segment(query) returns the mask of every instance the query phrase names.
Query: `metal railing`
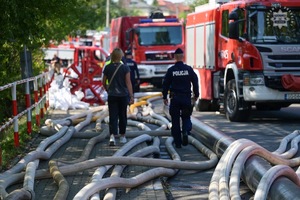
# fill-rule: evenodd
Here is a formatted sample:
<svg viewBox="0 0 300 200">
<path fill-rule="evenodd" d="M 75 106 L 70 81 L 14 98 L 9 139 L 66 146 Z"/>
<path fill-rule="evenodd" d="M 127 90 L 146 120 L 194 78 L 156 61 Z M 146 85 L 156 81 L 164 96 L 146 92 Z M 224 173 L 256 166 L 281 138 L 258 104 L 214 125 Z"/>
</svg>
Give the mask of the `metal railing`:
<svg viewBox="0 0 300 200">
<path fill-rule="evenodd" d="M 3 86 L 0 86 L 0 93 L 5 90 L 11 89 L 12 113 L 12 118 L 10 118 L 3 124 L 0 125 L 0 134 L 2 134 L 5 130 L 13 125 L 14 133 L 14 145 L 19 148 L 19 119 L 27 113 L 27 134 L 32 134 L 32 118 L 33 114 L 32 112 L 35 108 L 36 125 L 40 127 L 40 119 L 44 117 L 44 111 L 48 109 L 49 103 L 49 95 L 48 91 L 50 84 L 52 80 L 48 71 L 37 76 L 13 82 Z M 26 108 L 22 111 L 18 113 L 18 101 L 20 102 L 21 99 L 17 99 L 17 86 L 22 86 L 25 88 L 25 92 L 24 92 Z M 2 152 L 0 152 L 0 162 L 1 164 Z M 0 150 L 1 151 L 1 146 Z"/>
</svg>

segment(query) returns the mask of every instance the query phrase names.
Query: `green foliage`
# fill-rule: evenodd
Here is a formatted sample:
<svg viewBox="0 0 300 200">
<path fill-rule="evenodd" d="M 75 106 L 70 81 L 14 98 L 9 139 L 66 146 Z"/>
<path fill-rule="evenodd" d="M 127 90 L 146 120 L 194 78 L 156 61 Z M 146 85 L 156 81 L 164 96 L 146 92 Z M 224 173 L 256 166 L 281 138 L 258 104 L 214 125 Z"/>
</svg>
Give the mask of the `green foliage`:
<svg viewBox="0 0 300 200">
<path fill-rule="evenodd" d="M 158 6 L 158 1 L 157 0 L 153 0 L 152 5 L 153 6 L 159 7 Z"/>
<path fill-rule="evenodd" d="M 86 1 L 84 6 L 81 6 L 76 18 L 72 19 L 74 20 L 74 24 L 71 26 L 75 29 L 71 32 L 68 33 L 75 36 L 77 31 L 80 31 L 81 35 L 85 34 L 86 30 L 102 30 L 105 28 L 106 24 L 106 0 L 88 0 L 90 1 Z M 115 18 L 121 16 L 130 15 L 130 12 L 124 8 L 120 7 L 118 3 L 113 1 L 110 1 L 109 12 L 109 19 Z"/>
<path fill-rule="evenodd" d="M 0 34 L 1 40 L 0 42 L 1 46 L 5 44 L 12 47 L 18 51 L 21 51 L 25 44 L 30 49 L 38 48 L 53 38 L 63 38 L 70 30 L 70 26 L 65 26 L 72 21 L 77 12 L 69 12 L 69 8 L 80 6 L 80 1 L 76 0 L 63 0 L 65 1 L 56 0 L 48 1 L 40 0 L 30 1 L 32 0 L 16 1 L 10 1 L 2 0 L 1 5 L 3 12 L 1 15 L 1 35 Z"/>
<path fill-rule="evenodd" d="M 186 19 L 188 13 L 184 12 L 180 12 L 182 13 L 179 13 L 178 18 L 181 19 Z"/>
<path fill-rule="evenodd" d="M 49 1 L 39 0 L 31 1 L 33 0 L 15 1 L 0 0 L 2 12 L 0 16 L 1 23 L 0 24 L 0 63 L 1 71 L 8 68 L 7 66 L 9 62 L 10 68 L 13 68 L 19 66 L 18 61 L 14 59 L 18 56 L 19 52 L 23 51 L 25 45 L 31 51 L 38 49 L 42 46 L 47 46 L 50 40 L 59 41 L 63 40 L 69 34 L 75 35 L 79 29 L 83 35 L 88 30 L 100 30 L 105 27 L 106 9 L 106 0 L 53 0 Z M 112 0 L 110 3 L 110 19 L 116 17 L 129 14 L 129 11 L 119 7 L 119 5 Z M 13 65 L 12 61 L 16 61 L 17 65 Z"/>
<path fill-rule="evenodd" d="M 43 69 L 41 52 L 39 52 L 40 47 L 48 45 L 50 40 L 59 41 L 63 40 L 68 34 L 75 35 L 78 30 L 83 34 L 88 30 L 100 30 L 105 27 L 106 9 L 106 0 L 53 0 L 49 1 L 39 0 L 10 1 L 4 0 L 0 0 L 1 8 L 2 12 L 0 16 L 0 75 L 7 78 L 0 80 L 0 86 L 20 79 L 20 60 L 19 56 L 20 52 L 24 51 L 24 46 L 28 50 L 32 52 L 33 61 L 33 68 L 36 76 Z M 116 17 L 130 14 L 124 8 L 120 8 L 116 2 L 110 1 L 110 19 Z"/>
<path fill-rule="evenodd" d="M 79 29 L 83 35 L 88 30 L 100 30 L 105 27 L 106 7 L 106 0 L 53 0 L 49 1 L 41 0 L 24 0 L 20 1 L 10 0 L 0 0 L 1 7 L 0 24 L 0 77 L 0 87 L 21 79 L 20 55 L 25 49 L 31 52 L 32 58 L 33 76 L 40 74 L 45 68 L 43 61 L 43 55 L 40 48 L 48 45 L 50 40 L 55 41 L 60 41 L 64 39 L 69 35 L 75 35 Z M 0 91 L 0 99 L 2 102 L 0 109 L 0 115 L 1 121 L 7 117 L 11 117 L 11 93 L 9 89 L 5 91 Z M 130 13 L 123 8 L 120 8 L 117 4 L 111 1 L 110 6 L 110 18 L 126 15 Z"/>
<path fill-rule="evenodd" d="M 197 6 L 205 4 L 209 2 L 209 0 L 188 0 L 188 5 L 190 6 L 190 10 L 194 11 Z"/>
<path fill-rule="evenodd" d="M 53 39 L 57 40 L 61 40 L 73 30 L 72 21 L 76 16 L 77 11 L 71 12 L 70 8 L 81 6 L 80 1 L 76 0 L 66 0 L 62 1 L 58 0 L 46 1 L 42 0 L 30 1 L 32 0 L 16 1 L 0 0 L 2 12 L 0 16 L 0 39 L 0 73 L 1 77 L 7 77 L 0 80 L 0 86 L 20 79 L 21 75 L 20 70 L 20 52 L 24 51 L 24 46 L 28 50 L 33 52 L 33 68 L 38 69 L 41 62 L 38 59 L 42 60 L 41 54 L 39 52 L 40 47 L 48 44 L 49 40 Z M 40 73 L 39 69 L 34 71 Z"/>
</svg>

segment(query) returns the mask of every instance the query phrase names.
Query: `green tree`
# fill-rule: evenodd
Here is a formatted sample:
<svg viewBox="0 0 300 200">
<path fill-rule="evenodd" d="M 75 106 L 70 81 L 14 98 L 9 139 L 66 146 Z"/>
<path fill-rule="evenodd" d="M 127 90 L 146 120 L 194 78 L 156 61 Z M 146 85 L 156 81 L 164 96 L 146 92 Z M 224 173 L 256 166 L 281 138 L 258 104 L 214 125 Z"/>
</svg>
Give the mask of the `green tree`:
<svg viewBox="0 0 300 200">
<path fill-rule="evenodd" d="M 50 40 L 59 41 L 63 40 L 70 34 L 74 35 L 78 29 L 84 34 L 88 29 L 99 30 L 105 26 L 106 8 L 106 0 L 53 0 L 49 1 L 41 0 L 0 0 L 1 9 L 0 22 L 0 77 L 0 86 L 16 81 L 21 79 L 20 54 L 26 49 L 32 54 L 33 75 L 37 75 L 44 69 L 43 58 L 41 47 L 48 45 Z M 0 100 L 3 104 L 0 108 L 0 118 L 2 121 L 5 117 L 10 117 L 10 113 L 11 95 L 9 90 L 1 91 Z M 124 8 L 120 8 L 114 1 L 110 1 L 110 18 L 117 17 L 123 15 L 129 14 Z"/>
<path fill-rule="evenodd" d="M 106 25 L 106 0 L 88 0 L 86 4 L 81 10 L 79 15 L 76 19 L 76 23 L 75 24 L 77 29 L 72 32 L 74 35 L 78 29 L 83 34 L 85 34 L 86 30 L 102 30 Z M 115 18 L 121 16 L 130 15 L 130 12 L 124 8 L 119 6 L 118 2 L 110 1 L 109 15 L 109 19 Z"/>
<path fill-rule="evenodd" d="M 153 6 L 158 7 L 159 5 L 158 6 L 158 1 L 157 0 L 153 0 L 152 5 Z"/>
<path fill-rule="evenodd" d="M 100 30 L 105 26 L 106 8 L 106 0 L 53 0 L 49 1 L 41 0 L 30 0 L 16 1 L 0 0 L 1 8 L 2 12 L 0 16 L 0 48 L 0 73 L 1 77 L 7 77 L 7 79 L 0 79 L 0 85 L 11 82 L 20 78 L 20 63 L 19 54 L 23 51 L 25 46 L 35 57 L 36 52 L 42 62 L 41 54 L 37 53 L 40 47 L 48 45 L 50 40 L 60 41 L 64 39 L 67 35 L 71 34 L 75 35 L 76 31 L 79 30 L 84 34 L 89 29 L 96 30 Z M 124 9 L 119 7 L 114 1 L 110 1 L 110 18 L 126 15 L 130 13 Z M 41 63 L 33 63 L 33 67 L 37 69 Z M 40 70 L 36 70 L 38 74 Z"/>
<path fill-rule="evenodd" d="M 189 6 L 190 6 L 190 10 L 194 11 L 197 6 L 205 4 L 209 2 L 209 0 L 189 0 L 187 1 Z"/>
<path fill-rule="evenodd" d="M 77 14 L 77 12 L 70 12 L 69 8 L 82 6 L 80 5 L 78 0 L 66 0 L 62 1 L 58 0 L 49 1 L 39 0 L 9 1 L 5 0 L 0 1 L 3 12 L 0 17 L 1 24 L 0 25 L 0 47 L 0 69 L 2 77 L 10 77 L 11 80 L 2 80 L 0 84 L 3 85 L 3 82 L 15 80 L 20 77 L 20 66 L 19 53 L 24 50 L 24 47 L 33 52 L 38 49 L 43 45 L 47 44 L 49 40 L 54 38 L 58 39 L 62 39 L 66 34 L 72 30 L 73 19 Z"/>
</svg>

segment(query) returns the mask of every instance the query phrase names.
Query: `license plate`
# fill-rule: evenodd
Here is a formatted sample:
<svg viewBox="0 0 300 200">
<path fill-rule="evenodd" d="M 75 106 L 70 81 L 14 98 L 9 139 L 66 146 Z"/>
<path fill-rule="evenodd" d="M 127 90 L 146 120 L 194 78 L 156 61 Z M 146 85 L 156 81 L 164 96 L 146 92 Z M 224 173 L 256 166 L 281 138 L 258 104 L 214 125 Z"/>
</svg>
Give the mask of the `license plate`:
<svg viewBox="0 0 300 200">
<path fill-rule="evenodd" d="M 156 69 L 156 71 L 161 72 L 166 72 L 167 70 L 167 66 L 161 65 L 159 65 L 155 67 Z"/>
<path fill-rule="evenodd" d="M 285 99 L 287 100 L 300 99 L 300 93 L 291 93 L 289 94 L 285 94 Z"/>
</svg>

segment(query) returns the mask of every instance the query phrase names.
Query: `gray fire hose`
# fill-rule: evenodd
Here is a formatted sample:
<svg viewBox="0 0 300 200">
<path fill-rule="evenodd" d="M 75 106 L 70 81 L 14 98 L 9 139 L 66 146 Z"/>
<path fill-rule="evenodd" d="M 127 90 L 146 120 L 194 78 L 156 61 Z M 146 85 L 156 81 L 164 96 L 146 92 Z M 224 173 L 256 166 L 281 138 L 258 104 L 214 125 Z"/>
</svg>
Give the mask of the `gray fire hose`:
<svg viewBox="0 0 300 200">
<path fill-rule="evenodd" d="M 217 155 L 221 156 L 230 145 L 230 144 L 234 142 L 234 139 L 227 136 L 219 131 L 218 131 L 198 120 L 192 117 L 193 126 L 193 130 L 196 130 L 195 134 L 197 138 L 201 140 L 205 145 L 214 151 Z M 249 188 L 255 193 L 257 187 L 260 180 L 267 171 L 271 168 L 270 164 L 261 158 L 257 156 L 251 156 L 246 162 L 243 171 L 244 176 L 242 178 Z M 275 180 L 270 189 L 268 196 L 273 200 L 289 200 L 294 198 L 300 196 L 300 192 L 299 187 L 290 180 L 284 177 L 280 177 Z"/>
<path fill-rule="evenodd" d="M 244 181 L 255 194 L 254 199 L 265 199 L 270 189 L 269 196 L 274 200 L 281 199 L 293 199 L 300 195 L 299 188 L 299 179 L 297 174 L 300 174 L 300 169 L 295 173 L 291 168 L 299 165 L 299 158 L 288 159 L 293 157 L 297 151 L 299 142 L 298 131 L 285 138 L 276 151 L 272 153 L 267 151 L 258 145 L 248 140 L 240 140 L 236 142 L 233 139 L 193 118 L 193 132 L 204 144 L 212 149 L 221 159 L 212 178 L 212 182 L 210 186 L 210 195 L 214 197 L 224 199 L 235 198 L 239 199 L 239 185 L 237 185 L 242 177 Z M 58 180 L 62 180 L 64 175 L 72 174 L 72 173 L 97 166 L 123 165 L 116 167 L 116 174 L 120 174 L 121 169 L 126 165 L 137 165 L 158 167 L 130 179 L 126 179 L 119 177 L 112 177 L 105 179 L 100 178 L 98 187 L 93 181 L 88 187 L 92 187 L 96 191 L 109 187 L 133 187 L 145 181 L 150 180 L 158 176 L 172 176 L 174 170 L 168 168 L 180 169 L 199 170 L 211 168 L 217 164 L 217 156 L 214 154 L 196 139 L 189 136 L 189 143 L 202 149 L 201 152 L 205 153 L 212 160 L 199 162 L 181 162 L 177 156 L 176 152 L 172 146 L 172 138 L 167 139 L 166 147 L 174 160 L 170 160 L 143 158 L 137 158 L 118 156 L 98 158 L 90 160 L 86 160 L 87 155 L 89 155 L 90 150 L 86 146 L 86 153 L 83 153 L 79 163 L 75 163 L 57 168 L 56 162 L 51 161 L 52 171 L 59 174 Z M 46 170 L 38 170 L 34 173 L 38 164 L 38 158 L 43 158 L 47 159 L 47 153 L 54 151 L 55 147 L 63 143 L 59 142 L 55 145 L 50 147 L 45 151 L 34 152 L 25 157 L 23 162 L 28 163 L 28 171 L 22 189 L 14 191 L 8 195 L 5 190 L 7 186 L 14 182 L 21 180 L 26 173 L 18 173 L 24 168 L 24 164 L 18 164 L 10 170 L 0 175 L 0 193 L 8 198 L 18 198 L 22 195 L 25 199 L 34 197 L 34 193 L 31 189 L 33 184 L 34 178 L 40 178 L 51 177 L 50 173 Z M 143 108 L 143 112 L 135 114 L 134 118 L 148 123 L 152 123 L 162 126 L 156 130 L 128 131 L 125 137 L 136 137 L 142 134 L 148 134 L 151 136 L 162 136 L 166 135 L 170 136 L 170 130 L 162 130 L 169 126 L 166 119 L 155 114 L 150 107 L 151 102 L 162 98 L 161 97 L 149 97 L 147 101 L 148 106 Z M 79 132 L 83 127 L 90 123 L 92 117 L 92 113 L 90 110 L 89 113 L 85 113 L 86 121 L 75 127 L 76 131 L 73 135 L 75 137 L 94 137 L 100 133 Z M 103 108 L 98 114 L 99 123 L 107 117 L 107 113 Z M 52 132 L 63 129 L 63 125 L 47 121 L 56 129 Z M 66 190 L 56 193 L 64 198 Z M 272 167 L 268 162 L 280 165 Z M 287 152 L 286 148 L 289 143 L 291 147 Z M 153 118 L 142 116 L 144 115 L 151 115 Z M 169 120 L 168 112 L 164 112 Z M 65 120 L 64 124 L 70 122 L 70 120 Z M 139 122 L 129 122 L 135 125 Z M 241 165 L 244 165 L 244 170 L 242 171 Z M 98 141 L 92 141 L 92 145 Z M 123 184 L 119 185 L 118 180 Z M 167 106 L 163 108 L 167 111 Z"/>
<path fill-rule="evenodd" d="M 151 154 L 159 154 L 160 151 L 159 146 L 160 141 L 159 138 L 155 137 L 153 141 L 153 145 L 146 147 L 135 152 L 129 155 L 131 157 L 142 157 Z M 126 165 L 117 165 L 112 172 L 112 176 L 120 176 L 122 172 Z M 115 199 L 116 193 L 116 189 L 114 188 L 110 188 L 106 193 L 104 199 Z M 94 178 L 96 179 L 92 179 L 92 182 L 97 182 L 97 181 L 102 179 L 102 175 L 105 173 L 99 174 Z M 99 197 L 99 193 L 95 193 L 91 198 L 91 200 L 96 200 L 100 199 Z M 109 166 L 105 166 L 108 171 Z M 103 165 L 102 167 L 104 167 Z"/>
</svg>

